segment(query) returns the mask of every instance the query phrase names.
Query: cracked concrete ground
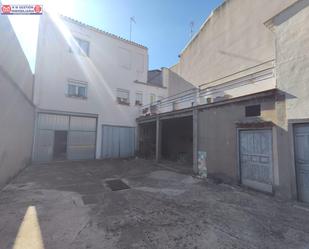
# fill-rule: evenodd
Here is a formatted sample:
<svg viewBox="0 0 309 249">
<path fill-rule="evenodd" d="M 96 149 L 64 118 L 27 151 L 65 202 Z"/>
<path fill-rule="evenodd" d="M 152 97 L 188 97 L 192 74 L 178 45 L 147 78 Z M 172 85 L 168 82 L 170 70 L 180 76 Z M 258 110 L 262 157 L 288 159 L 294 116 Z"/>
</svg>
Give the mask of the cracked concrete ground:
<svg viewBox="0 0 309 249">
<path fill-rule="evenodd" d="M 114 160 L 108 161 L 66 162 L 31 166 L 27 168 L 4 189 L 0 193 L 0 249 L 34 249 L 39 248 L 52 249 L 117 248 L 121 249 L 140 248 L 191 248 L 211 249 L 238 248 L 281 248 L 295 248 L 304 249 L 309 248 L 309 211 L 298 203 L 280 201 L 270 196 L 236 187 L 193 178 L 188 174 L 179 173 L 164 166 L 143 160 Z M 130 186 L 130 189 L 113 192 L 107 187 L 105 180 L 114 178 L 121 179 Z M 41 242 L 34 241 L 41 237 Z"/>
</svg>

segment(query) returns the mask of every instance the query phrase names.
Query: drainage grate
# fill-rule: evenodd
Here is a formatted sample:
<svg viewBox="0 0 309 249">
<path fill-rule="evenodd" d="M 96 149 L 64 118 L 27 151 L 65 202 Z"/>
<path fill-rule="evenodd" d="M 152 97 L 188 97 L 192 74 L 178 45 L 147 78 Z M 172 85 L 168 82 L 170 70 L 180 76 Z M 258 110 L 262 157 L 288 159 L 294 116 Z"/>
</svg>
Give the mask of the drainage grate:
<svg viewBox="0 0 309 249">
<path fill-rule="evenodd" d="M 131 188 L 125 183 L 122 180 L 118 179 L 114 179 L 112 180 L 107 180 L 106 183 L 109 188 L 113 191 L 117 191 Z"/>
</svg>

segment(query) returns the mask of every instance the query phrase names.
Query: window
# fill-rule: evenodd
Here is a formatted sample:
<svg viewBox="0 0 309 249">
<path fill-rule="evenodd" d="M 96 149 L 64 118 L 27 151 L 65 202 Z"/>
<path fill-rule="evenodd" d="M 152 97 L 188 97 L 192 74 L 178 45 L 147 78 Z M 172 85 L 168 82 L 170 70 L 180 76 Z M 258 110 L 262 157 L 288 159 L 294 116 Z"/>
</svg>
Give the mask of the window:
<svg viewBox="0 0 309 249">
<path fill-rule="evenodd" d="M 67 92 L 67 96 L 71 97 L 86 98 L 87 98 L 87 84 L 83 83 L 82 83 L 75 81 L 70 80 L 68 84 Z"/>
<path fill-rule="evenodd" d="M 142 104 L 143 100 L 142 102 L 143 97 L 142 93 L 136 93 L 136 96 L 135 105 L 142 106 L 143 102 Z"/>
<path fill-rule="evenodd" d="M 124 48 L 119 48 L 119 56 L 118 54 L 119 65 L 124 68 L 128 70 L 132 69 L 131 68 L 131 51 Z"/>
<path fill-rule="evenodd" d="M 74 52 L 74 53 L 82 55 L 89 56 L 89 49 L 90 45 L 89 41 L 84 40 L 76 37 L 74 37 L 74 40 L 72 46 L 70 48 L 70 52 Z"/>
<path fill-rule="evenodd" d="M 117 89 L 117 102 L 120 104 L 126 105 L 130 105 L 129 95 L 129 91 L 127 90 L 121 89 Z"/>
<path fill-rule="evenodd" d="M 245 111 L 246 118 L 247 117 L 251 117 L 260 116 L 261 114 L 261 106 L 259 105 L 253 105 L 249 106 L 246 106 Z"/>
<path fill-rule="evenodd" d="M 155 94 L 151 94 L 150 97 L 150 104 L 154 104 L 156 100 L 156 98 Z"/>
</svg>

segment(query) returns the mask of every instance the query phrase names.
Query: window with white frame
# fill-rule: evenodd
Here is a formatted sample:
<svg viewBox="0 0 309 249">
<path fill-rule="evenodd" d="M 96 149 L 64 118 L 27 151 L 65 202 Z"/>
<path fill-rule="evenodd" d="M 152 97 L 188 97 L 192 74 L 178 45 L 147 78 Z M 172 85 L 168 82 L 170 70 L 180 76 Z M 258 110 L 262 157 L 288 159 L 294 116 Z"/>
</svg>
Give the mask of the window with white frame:
<svg viewBox="0 0 309 249">
<path fill-rule="evenodd" d="M 154 94 L 150 94 L 150 104 L 154 104 L 156 100 L 156 95 Z"/>
<path fill-rule="evenodd" d="M 76 37 L 74 37 L 74 41 L 73 42 L 72 47 L 70 47 L 70 52 L 74 52 L 74 53 L 86 56 L 89 56 L 89 49 L 90 45 L 89 41 L 84 40 Z"/>
<path fill-rule="evenodd" d="M 126 105 L 130 105 L 129 92 L 128 90 L 121 89 L 117 89 L 117 102 L 120 104 Z"/>
<path fill-rule="evenodd" d="M 67 96 L 70 97 L 87 98 L 87 83 L 82 83 L 78 81 L 70 80 L 69 81 L 67 85 Z"/>
<path fill-rule="evenodd" d="M 141 92 L 137 92 L 136 94 L 135 105 L 140 106 L 142 106 L 143 102 L 143 94 Z"/>
</svg>

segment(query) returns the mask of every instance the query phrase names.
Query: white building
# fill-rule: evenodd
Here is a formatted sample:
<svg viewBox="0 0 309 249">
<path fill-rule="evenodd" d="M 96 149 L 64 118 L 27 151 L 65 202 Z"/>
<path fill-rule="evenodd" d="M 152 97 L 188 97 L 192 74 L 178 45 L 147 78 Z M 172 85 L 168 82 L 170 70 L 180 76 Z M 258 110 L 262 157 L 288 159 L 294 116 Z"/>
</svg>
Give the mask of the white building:
<svg viewBox="0 0 309 249">
<path fill-rule="evenodd" d="M 34 102 L 37 108 L 36 114 L 35 140 L 32 158 L 36 161 L 47 161 L 55 159 L 84 159 L 126 157 L 134 155 L 136 147 L 136 118 L 139 116 L 140 106 L 167 96 L 167 88 L 163 85 L 147 83 L 148 65 L 148 51 L 146 47 L 92 27 L 67 17 L 62 17 L 45 14 L 41 17 L 39 32 L 35 79 Z"/>
</svg>

